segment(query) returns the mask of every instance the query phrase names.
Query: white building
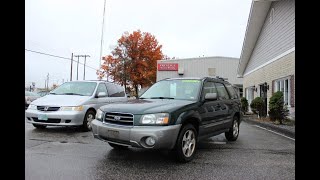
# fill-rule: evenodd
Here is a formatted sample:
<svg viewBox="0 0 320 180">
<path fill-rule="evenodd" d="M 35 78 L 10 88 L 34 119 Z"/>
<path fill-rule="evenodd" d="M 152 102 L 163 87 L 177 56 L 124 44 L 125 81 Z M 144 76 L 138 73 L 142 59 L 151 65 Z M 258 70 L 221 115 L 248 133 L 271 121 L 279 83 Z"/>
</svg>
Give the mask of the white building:
<svg viewBox="0 0 320 180">
<path fill-rule="evenodd" d="M 270 98 L 274 92 L 282 91 L 284 95 L 284 102 L 290 111 L 290 116 L 294 118 L 295 106 L 295 24 L 295 0 L 278 0 L 276 1 L 267 0 L 263 1 L 253 1 L 252 4 L 246 32 L 241 54 L 238 70 L 239 77 L 243 77 L 243 85 L 245 89 L 245 96 L 250 104 L 255 97 L 261 97 L 265 100 L 266 106 L 265 112 L 267 112 Z"/>
</svg>

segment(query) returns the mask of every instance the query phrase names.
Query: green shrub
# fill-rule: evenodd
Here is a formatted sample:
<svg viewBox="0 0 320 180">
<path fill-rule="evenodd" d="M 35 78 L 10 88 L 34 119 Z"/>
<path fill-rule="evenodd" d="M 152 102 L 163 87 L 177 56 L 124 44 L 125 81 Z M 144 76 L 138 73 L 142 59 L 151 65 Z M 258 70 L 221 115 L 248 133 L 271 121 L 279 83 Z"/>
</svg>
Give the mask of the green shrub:
<svg viewBox="0 0 320 180">
<path fill-rule="evenodd" d="M 245 114 L 248 110 L 248 100 L 244 97 L 242 97 L 241 100 L 241 111 Z"/>
<path fill-rule="evenodd" d="M 278 120 L 282 125 L 282 121 L 288 116 L 289 112 L 286 106 L 284 105 L 283 94 L 281 91 L 277 91 L 279 92 L 274 93 L 270 99 L 269 104 L 269 109 L 268 113 L 269 113 L 270 120 L 274 121 Z"/>
<path fill-rule="evenodd" d="M 261 97 L 255 97 L 257 98 L 253 99 L 250 105 L 252 112 L 256 114 L 259 114 L 259 117 L 261 117 L 261 115 L 264 105 L 264 103 Z"/>
</svg>

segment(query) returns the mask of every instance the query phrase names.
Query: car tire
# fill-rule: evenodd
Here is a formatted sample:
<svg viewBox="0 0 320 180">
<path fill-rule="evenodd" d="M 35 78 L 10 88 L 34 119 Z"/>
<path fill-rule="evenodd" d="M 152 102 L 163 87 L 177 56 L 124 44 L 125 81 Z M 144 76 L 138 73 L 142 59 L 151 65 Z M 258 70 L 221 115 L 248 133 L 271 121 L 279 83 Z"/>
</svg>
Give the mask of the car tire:
<svg viewBox="0 0 320 180">
<path fill-rule="evenodd" d="M 240 119 L 236 116 L 234 116 L 233 119 L 232 126 L 229 130 L 228 132 L 225 132 L 225 136 L 228 141 L 236 141 L 239 135 L 239 120 L 237 119 Z"/>
<path fill-rule="evenodd" d="M 89 131 L 91 131 L 92 127 L 91 125 L 91 121 L 95 119 L 95 116 L 96 112 L 92 110 L 88 110 L 86 114 L 83 121 L 82 130 L 86 132 Z"/>
<path fill-rule="evenodd" d="M 119 144 L 110 143 L 108 142 L 109 145 L 113 148 L 119 150 L 124 150 L 129 148 L 127 146 L 117 145 Z"/>
<path fill-rule="evenodd" d="M 197 146 L 197 132 L 195 128 L 192 124 L 187 124 L 183 126 L 179 134 L 178 138 L 176 142 L 175 151 L 177 159 L 180 162 L 184 162 L 182 163 L 188 162 L 192 160 L 195 154 Z"/>
<path fill-rule="evenodd" d="M 33 124 L 34 127 L 40 129 L 45 129 L 46 127 L 46 125 Z"/>
</svg>

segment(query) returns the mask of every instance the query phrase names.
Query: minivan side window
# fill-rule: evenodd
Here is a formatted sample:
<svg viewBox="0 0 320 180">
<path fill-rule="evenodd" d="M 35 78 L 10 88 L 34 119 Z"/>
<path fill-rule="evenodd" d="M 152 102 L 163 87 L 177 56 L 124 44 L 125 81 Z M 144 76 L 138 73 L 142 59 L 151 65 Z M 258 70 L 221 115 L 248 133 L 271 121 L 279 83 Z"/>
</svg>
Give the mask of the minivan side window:
<svg viewBox="0 0 320 180">
<path fill-rule="evenodd" d="M 123 87 L 119 85 L 117 85 L 117 91 L 118 89 L 117 93 L 117 97 L 125 97 L 125 92 Z"/>
<path fill-rule="evenodd" d="M 124 89 L 119 85 L 114 84 L 110 83 L 108 83 L 107 86 L 109 94 L 109 97 L 124 97 L 125 95 Z"/>
<path fill-rule="evenodd" d="M 100 83 L 97 89 L 96 95 L 97 94 L 100 92 L 105 92 L 107 96 L 108 94 L 108 92 L 105 84 L 104 83 Z"/>
<path fill-rule="evenodd" d="M 231 99 L 237 99 L 238 97 L 238 96 L 233 86 L 229 84 L 226 84 L 226 87 L 231 97 Z"/>
<path fill-rule="evenodd" d="M 225 87 L 222 83 L 215 83 L 216 85 L 216 89 L 217 87 L 218 94 L 221 100 L 222 99 L 230 99 L 230 98 L 227 91 Z"/>
</svg>

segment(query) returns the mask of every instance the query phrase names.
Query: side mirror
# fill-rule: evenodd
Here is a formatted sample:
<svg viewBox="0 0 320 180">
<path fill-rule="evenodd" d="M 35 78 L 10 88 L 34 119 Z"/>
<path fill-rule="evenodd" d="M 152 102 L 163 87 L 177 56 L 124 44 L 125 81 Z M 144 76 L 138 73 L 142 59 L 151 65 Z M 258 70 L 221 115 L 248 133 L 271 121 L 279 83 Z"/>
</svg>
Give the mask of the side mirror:
<svg viewBox="0 0 320 180">
<path fill-rule="evenodd" d="M 211 101 L 216 100 L 217 100 L 217 93 L 207 93 L 205 96 L 205 100 Z"/>
<path fill-rule="evenodd" d="M 97 98 L 102 97 L 104 97 L 108 95 L 104 92 L 100 92 L 97 94 Z"/>
</svg>

